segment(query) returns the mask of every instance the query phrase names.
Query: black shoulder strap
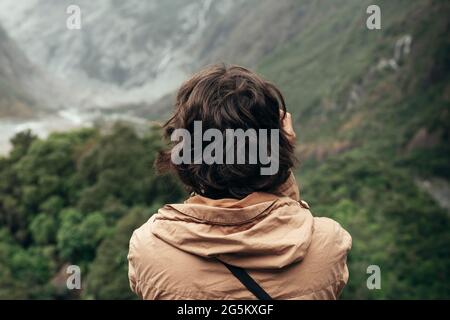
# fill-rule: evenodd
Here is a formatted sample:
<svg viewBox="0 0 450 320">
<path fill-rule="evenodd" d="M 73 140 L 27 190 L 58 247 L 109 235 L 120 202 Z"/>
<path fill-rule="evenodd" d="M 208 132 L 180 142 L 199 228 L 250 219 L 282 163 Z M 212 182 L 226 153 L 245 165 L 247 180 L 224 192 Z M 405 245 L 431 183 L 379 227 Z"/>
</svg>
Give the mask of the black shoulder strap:
<svg viewBox="0 0 450 320">
<path fill-rule="evenodd" d="M 260 300 L 272 300 L 271 296 L 243 269 L 239 267 L 233 266 L 221 261 L 238 280 L 252 293 Z"/>
</svg>

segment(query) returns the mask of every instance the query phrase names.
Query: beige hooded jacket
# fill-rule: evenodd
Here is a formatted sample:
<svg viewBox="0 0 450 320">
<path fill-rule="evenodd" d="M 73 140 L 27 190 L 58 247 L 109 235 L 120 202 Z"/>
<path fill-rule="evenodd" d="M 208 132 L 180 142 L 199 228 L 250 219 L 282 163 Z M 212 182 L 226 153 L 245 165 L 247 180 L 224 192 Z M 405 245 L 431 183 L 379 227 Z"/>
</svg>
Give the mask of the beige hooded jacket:
<svg viewBox="0 0 450 320">
<path fill-rule="evenodd" d="M 222 263 L 218 259 L 231 265 L 244 268 L 257 283 L 274 299 L 337 299 L 349 277 L 345 259 L 351 247 L 351 237 L 338 223 L 330 219 L 313 217 L 306 202 L 299 200 L 299 192 L 293 176 L 280 188 L 281 197 L 266 193 L 254 193 L 241 200 L 231 199 L 212 200 L 198 195 L 190 198 L 183 204 L 172 204 L 164 206 L 142 226 L 134 232 L 130 241 L 129 256 L 129 277 L 131 288 L 142 299 L 257 299 Z"/>
</svg>

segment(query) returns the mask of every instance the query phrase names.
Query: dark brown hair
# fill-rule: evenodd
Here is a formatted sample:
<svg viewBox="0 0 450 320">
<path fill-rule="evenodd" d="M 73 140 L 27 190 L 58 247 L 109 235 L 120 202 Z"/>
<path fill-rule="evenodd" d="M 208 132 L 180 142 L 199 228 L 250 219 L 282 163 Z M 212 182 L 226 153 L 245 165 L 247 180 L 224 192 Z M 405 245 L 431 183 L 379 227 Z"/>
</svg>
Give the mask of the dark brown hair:
<svg viewBox="0 0 450 320">
<path fill-rule="evenodd" d="M 213 128 L 219 129 L 224 135 L 225 129 L 270 129 L 279 129 L 279 169 L 276 175 L 260 175 L 261 163 L 253 164 L 174 164 L 171 160 L 171 149 L 159 153 L 155 166 L 160 172 L 171 170 L 175 171 L 184 184 L 193 192 L 215 199 L 230 197 L 240 199 L 255 191 L 274 192 L 289 177 L 289 170 L 294 166 L 294 146 L 289 140 L 286 133 L 282 129 L 282 120 L 286 111 L 284 99 L 281 93 L 276 87 L 248 69 L 238 66 L 213 65 L 199 72 L 183 83 L 177 94 L 174 114 L 163 126 L 165 138 L 170 138 L 175 129 L 186 129 L 193 135 L 194 121 L 202 121 L 202 130 Z"/>
</svg>

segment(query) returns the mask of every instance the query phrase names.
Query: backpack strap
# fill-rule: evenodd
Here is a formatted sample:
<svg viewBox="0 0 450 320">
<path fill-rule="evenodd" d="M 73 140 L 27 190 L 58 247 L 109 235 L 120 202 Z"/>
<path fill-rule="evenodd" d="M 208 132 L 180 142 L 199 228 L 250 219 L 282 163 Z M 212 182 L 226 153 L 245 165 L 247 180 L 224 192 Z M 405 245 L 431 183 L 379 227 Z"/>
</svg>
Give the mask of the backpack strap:
<svg viewBox="0 0 450 320">
<path fill-rule="evenodd" d="M 248 290 L 260 300 L 273 300 L 271 297 L 257 282 L 242 268 L 230 265 L 225 262 L 218 260 L 227 267 L 230 272 L 245 286 Z"/>
</svg>

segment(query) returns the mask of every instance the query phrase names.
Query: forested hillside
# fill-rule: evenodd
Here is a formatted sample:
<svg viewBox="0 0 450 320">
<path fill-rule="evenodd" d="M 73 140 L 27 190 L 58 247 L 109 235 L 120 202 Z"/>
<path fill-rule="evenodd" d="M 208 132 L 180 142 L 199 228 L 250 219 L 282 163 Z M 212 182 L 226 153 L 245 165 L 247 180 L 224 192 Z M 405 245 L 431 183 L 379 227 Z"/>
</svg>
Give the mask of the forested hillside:
<svg viewBox="0 0 450 320">
<path fill-rule="evenodd" d="M 287 97 L 288 108 L 294 115 L 299 138 L 298 156 L 302 160 L 298 173 L 303 197 L 311 202 L 314 214 L 333 217 L 349 230 L 354 240 L 350 260 L 350 283 L 344 293 L 345 298 L 450 298 L 450 255 L 449 184 L 449 138 L 450 74 L 449 3 L 441 1 L 379 1 L 383 13 L 382 30 L 368 32 L 356 11 L 367 6 L 354 2 L 354 7 L 336 4 L 335 10 L 327 11 L 324 6 L 317 5 L 313 21 L 286 46 L 260 64 L 260 71 L 283 89 Z M 366 285 L 366 268 L 372 264 L 380 266 L 382 274 L 382 290 L 368 291 Z"/>
<path fill-rule="evenodd" d="M 198 65 L 219 60 L 250 65 L 278 86 L 285 95 L 298 137 L 297 155 L 300 160 L 296 173 L 303 198 L 308 201 L 314 215 L 332 217 L 341 223 L 353 236 L 353 248 L 349 257 L 350 281 L 342 297 L 348 299 L 378 299 L 450 298 L 450 185 L 449 149 L 450 63 L 450 3 L 437 0 L 398 0 L 392 1 L 340 0 L 332 1 L 287 0 L 283 1 L 259 1 L 259 6 L 245 5 L 242 10 L 230 8 L 230 15 L 219 18 L 206 31 L 201 43 L 191 51 Z M 134 298 L 128 286 L 126 256 L 131 232 L 150 217 L 164 203 L 182 201 L 187 195 L 173 176 L 157 176 L 152 166 L 157 152 L 163 145 L 159 130 L 150 128 L 145 132 L 121 125 L 106 130 L 94 128 L 55 134 L 41 140 L 28 131 L 14 136 L 12 153 L 0 159 L 0 298 L 68 298 L 97 299 Z M 82 271 L 82 290 L 67 291 L 64 272 L 69 264 L 78 264 Z M 382 29 L 370 31 L 366 28 L 366 7 L 374 2 L 382 8 Z M 379 265 L 382 275 L 381 290 L 367 290 L 368 265 Z M 242 15 L 246 12 L 252 17 L 247 22 Z"/>
</svg>

